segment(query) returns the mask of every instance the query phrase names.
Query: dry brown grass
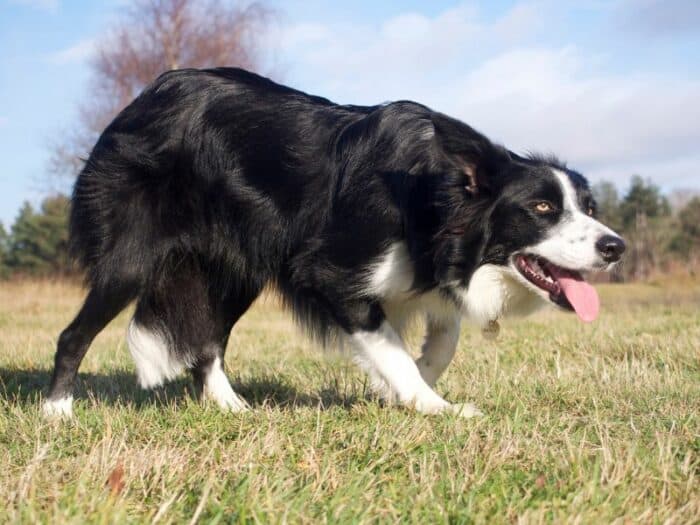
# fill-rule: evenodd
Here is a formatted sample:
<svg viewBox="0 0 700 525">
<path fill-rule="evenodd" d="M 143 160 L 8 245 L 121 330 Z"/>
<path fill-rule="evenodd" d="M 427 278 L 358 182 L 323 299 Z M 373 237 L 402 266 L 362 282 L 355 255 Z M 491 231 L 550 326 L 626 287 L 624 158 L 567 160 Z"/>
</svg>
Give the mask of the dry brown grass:
<svg viewBox="0 0 700 525">
<path fill-rule="evenodd" d="M 325 356 L 302 337 L 272 298 L 256 306 L 234 330 L 226 358 L 230 376 L 255 409 L 247 415 L 227 415 L 191 400 L 186 377 L 152 394 L 138 391 L 123 337 L 128 311 L 101 333 L 82 365 L 75 420 L 68 424 L 48 424 L 39 417 L 38 399 L 47 384 L 56 336 L 77 310 L 83 291 L 67 283 L 33 282 L 0 284 L 0 521 L 5 522 L 251 522 L 462 522 L 693 523 L 700 517 L 698 409 L 700 405 L 700 284 L 691 282 L 601 287 L 605 308 L 600 321 L 585 327 L 567 315 L 548 311 L 528 320 L 506 323 L 497 343 L 485 342 L 477 331 L 465 328 L 456 360 L 437 388 L 451 400 L 473 400 L 488 416 L 477 420 L 422 416 L 396 408 L 382 408 L 367 394 L 364 378 L 339 356 Z"/>
</svg>

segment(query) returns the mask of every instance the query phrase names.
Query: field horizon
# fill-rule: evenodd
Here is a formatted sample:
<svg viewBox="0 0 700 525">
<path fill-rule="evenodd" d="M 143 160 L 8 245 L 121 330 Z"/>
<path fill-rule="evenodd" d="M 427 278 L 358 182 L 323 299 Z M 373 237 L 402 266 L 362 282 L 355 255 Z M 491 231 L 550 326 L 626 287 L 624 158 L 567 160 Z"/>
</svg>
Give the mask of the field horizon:
<svg viewBox="0 0 700 525">
<path fill-rule="evenodd" d="M 700 424 L 700 280 L 690 278 L 641 284 L 599 285 L 603 306 L 599 321 L 584 326 L 571 315 L 547 309 L 527 319 L 504 321 L 498 341 L 486 341 L 475 327 L 464 326 L 457 356 L 436 389 L 451 402 L 474 402 L 487 416 L 465 420 L 450 415 L 424 416 L 398 407 L 384 406 L 374 398 L 363 375 L 340 353 L 321 351 L 295 327 L 291 317 L 269 293 L 256 303 L 233 330 L 226 355 L 226 367 L 235 389 L 251 404 L 251 412 L 230 415 L 194 400 L 188 375 L 154 391 L 140 391 L 123 335 L 132 309 L 125 311 L 98 336 L 81 366 L 72 421 L 54 422 L 43 420 L 38 409 L 49 382 L 57 336 L 78 310 L 85 291 L 68 281 L 21 281 L 0 283 L 0 445 L 0 521 L 4 523 L 244 523 L 336 523 L 381 522 L 442 523 L 700 523 Z M 407 337 L 416 351 L 422 337 L 417 327 Z"/>
</svg>

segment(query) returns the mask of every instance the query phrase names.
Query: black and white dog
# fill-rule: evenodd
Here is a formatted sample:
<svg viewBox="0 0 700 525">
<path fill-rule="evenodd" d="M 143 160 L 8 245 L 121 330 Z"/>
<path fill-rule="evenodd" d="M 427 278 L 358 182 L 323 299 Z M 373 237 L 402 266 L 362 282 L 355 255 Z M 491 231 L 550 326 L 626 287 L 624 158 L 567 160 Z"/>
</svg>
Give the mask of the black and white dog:
<svg viewBox="0 0 700 525">
<path fill-rule="evenodd" d="M 95 335 L 131 301 L 138 303 L 126 337 L 143 387 L 154 387 L 189 369 L 200 392 L 225 409 L 243 411 L 247 405 L 232 389 L 222 366 L 229 332 L 266 285 L 274 285 L 301 323 L 322 342 L 339 338 L 349 345 L 381 394 L 422 413 L 454 412 L 467 417 L 480 413 L 471 404 L 450 404 L 432 389 L 454 355 L 462 316 L 486 328 L 507 314 L 525 314 L 547 302 L 575 311 L 583 321 L 592 321 L 598 313 L 598 296 L 578 272 L 611 268 L 626 248 L 621 238 L 595 219 L 595 204 L 585 178 L 552 158 L 519 156 L 493 143 L 467 125 L 418 104 L 404 101 L 369 107 L 343 106 L 277 84 L 240 69 L 177 70 L 162 75 L 114 119 L 99 139 L 75 185 L 70 223 L 72 249 L 87 272 L 90 290 L 82 309 L 59 338 L 53 378 L 44 410 L 49 415 L 71 415 L 73 385 L 81 361 Z M 401 339 L 406 322 L 415 315 L 426 318 L 427 334 L 420 358 L 414 362 Z"/>
</svg>

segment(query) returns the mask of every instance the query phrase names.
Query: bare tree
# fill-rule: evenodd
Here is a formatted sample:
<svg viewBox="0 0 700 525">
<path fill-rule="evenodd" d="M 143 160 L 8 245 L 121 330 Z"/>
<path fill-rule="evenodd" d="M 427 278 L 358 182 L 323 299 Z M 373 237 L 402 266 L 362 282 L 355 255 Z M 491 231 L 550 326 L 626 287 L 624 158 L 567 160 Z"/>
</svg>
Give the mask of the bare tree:
<svg viewBox="0 0 700 525">
<path fill-rule="evenodd" d="M 164 71 L 189 67 L 237 66 L 256 71 L 260 63 L 260 48 L 272 11 L 257 2 L 239 8 L 220 0 L 135 0 L 123 16 L 98 44 L 94 58 L 91 62 L 92 76 L 88 97 L 79 106 L 77 127 L 53 146 L 50 169 L 53 174 L 75 177 L 100 133 L 118 112 L 126 106 L 143 88 Z"/>
</svg>

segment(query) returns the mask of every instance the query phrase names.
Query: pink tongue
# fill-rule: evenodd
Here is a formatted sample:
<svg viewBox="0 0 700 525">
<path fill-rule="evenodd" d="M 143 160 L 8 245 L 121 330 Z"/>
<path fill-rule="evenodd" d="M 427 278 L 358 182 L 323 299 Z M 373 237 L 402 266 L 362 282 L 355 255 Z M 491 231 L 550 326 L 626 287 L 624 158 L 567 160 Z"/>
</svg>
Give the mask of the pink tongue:
<svg viewBox="0 0 700 525">
<path fill-rule="evenodd" d="M 580 319 L 584 322 L 591 322 L 595 320 L 599 313 L 600 304 L 599 297 L 596 290 L 582 278 L 580 274 L 564 270 L 551 265 L 548 268 L 559 284 L 563 292 Z"/>
</svg>

